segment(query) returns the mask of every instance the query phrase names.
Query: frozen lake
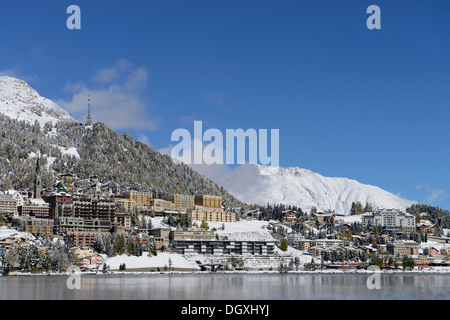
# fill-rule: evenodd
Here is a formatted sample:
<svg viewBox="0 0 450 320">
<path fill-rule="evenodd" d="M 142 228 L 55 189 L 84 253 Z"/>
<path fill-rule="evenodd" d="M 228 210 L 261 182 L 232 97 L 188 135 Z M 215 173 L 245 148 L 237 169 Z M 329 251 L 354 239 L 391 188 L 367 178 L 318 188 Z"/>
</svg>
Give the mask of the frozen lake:
<svg viewBox="0 0 450 320">
<path fill-rule="evenodd" d="M 130 274 L 80 275 L 80 289 L 68 289 L 67 284 L 68 276 L 16 276 L 0 277 L 0 300 L 13 300 L 112 300 L 121 299 L 144 300 L 300 300 L 308 299 L 381 300 L 403 299 L 410 300 L 428 299 L 441 300 L 450 298 L 450 274 L 401 273 L 380 274 L 380 289 L 368 289 L 367 280 L 372 274 L 328 274 L 324 273 L 278 274 L 218 274 L 205 273 L 179 274 Z"/>
</svg>

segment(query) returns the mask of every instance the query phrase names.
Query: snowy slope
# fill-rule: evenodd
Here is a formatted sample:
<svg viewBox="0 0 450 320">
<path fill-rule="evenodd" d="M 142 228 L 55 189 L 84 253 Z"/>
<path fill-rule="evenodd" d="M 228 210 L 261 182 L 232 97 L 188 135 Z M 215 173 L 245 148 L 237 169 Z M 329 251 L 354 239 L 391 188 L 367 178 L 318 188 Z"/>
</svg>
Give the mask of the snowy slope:
<svg viewBox="0 0 450 320">
<path fill-rule="evenodd" d="M 247 203 L 254 203 L 264 205 L 268 203 L 283 203 L 289 205 L 296 205 L 309 212 L 310 207 L 315 206 L 320 210 L 333 209 L 336 213 L 349 214 L 352 202 L 361 202 L 364 206 L 368 201 L 373 205 L 373 209 L 380 208 L 393 208 L 404 209 L 415 202 L 401 198 L 378 187 L 359 183 L 358 181 L 345 178 L 331 177 L 325 177 L 309 170 L 296 167 L 289 168 L 252 165 L 245 165 L 237 169 L 223 181 L 216 181 L 239 199 Z"/>
<path fill-rule="evenodd" d="M 234 222 L 215 222 L 209 221 L 207 222 L 210 229 L 216 228 L 216 233 L 221 239 L 225 237 L 232 241 L 273 241 L 275 240 L 271 233 L 268 230 L 269 221 L 260 221 L 256 220 L 252 221 L 241 220 Z M 199 226 L 201 223 L 201 221 L 196 221 Z M 223 226 L 226 229 L 222 229 Z"/>
<path fill-rule="evenodd" d="M 50 121 L 54 124 L 60 120 L 75 121 L 65 110 L 50 100 L 40 96 L 35 90 L 22 80 L 7 76 L 0 76 L 0 112 L 14 119 L 23 120 L 33 123 L 37 120 L 42 128 L 46 122 Z"/>
<path fill-rule="evenodd" d="M 162 270 L 170 265 L 169 258 L 172 264 L 172 267 L 176 268 L 191 269 L 200 270 L 198 264 L 193 261 L 188 260 L 179 254 L 169 253 L 164 252 L 160 253 L 156 256 L 148 255 L 148 252 L 144 252 L 142 256 L 130 256 L 124 255 L 112 257 L 109 258 L 104 262 L 109 266 L 110 270 L 119 270 L 120 264 L 125 263 L 127 271 L 133 271 L 133 269 L 138 269 L 143 270 L 155 268 L 159 268 Z"/>
</svg>

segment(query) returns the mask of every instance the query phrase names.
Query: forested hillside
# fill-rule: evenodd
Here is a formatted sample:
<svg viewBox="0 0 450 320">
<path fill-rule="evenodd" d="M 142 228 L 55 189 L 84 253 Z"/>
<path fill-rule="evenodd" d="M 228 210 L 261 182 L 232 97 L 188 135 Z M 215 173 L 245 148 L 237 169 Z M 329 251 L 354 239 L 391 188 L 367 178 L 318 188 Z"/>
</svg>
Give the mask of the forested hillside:
<svg viewBox="0 0 450 320">
<path fill-rule="evenodd" d="M 31 188 L 33 181 L 36 164 L 36 155 L 40 155 L 41 173 L 44 187 L 51 187 L 58 179 L 60 174 L 68 173 L 77 174 L 84 179 L 95 174 L 103 184 L 113 186 L 118 183 L 123 191 L 130 187 L 156 192 L 160 198 L 175 191 L 175 181 L 171 176 L 175 176 L 179 183 L 179 192 L 192 195 L 206 193 L 204 194 L 221 195 L 228 206 L 245 206 L 223 188 L 183 164 L 175 164 L 169 156 L 161 154 L 127 134 L 120 135 L 104 124 L 98 123 L 88 127 L 78 123 L 69 121 L 60 121 L 53 125 L 49 122 L 42 128 L 37 121 L 32 125 L 28 122 L 15 120 L 0 114 L 0 184 L 3 190 L 14 188 Z"/>
</svg>

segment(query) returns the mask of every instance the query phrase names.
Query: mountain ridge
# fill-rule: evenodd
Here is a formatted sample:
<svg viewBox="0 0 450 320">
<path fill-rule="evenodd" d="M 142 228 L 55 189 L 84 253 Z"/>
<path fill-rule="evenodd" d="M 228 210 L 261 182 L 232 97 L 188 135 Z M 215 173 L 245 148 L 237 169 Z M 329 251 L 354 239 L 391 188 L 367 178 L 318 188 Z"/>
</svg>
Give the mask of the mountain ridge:
<svg viewBox="0 0 450 320">
<path fill-rule="evenodd" d="M 51 122 L 55 123 L 61 120 L 75 122 L 68 112 L 52 101 L 39 95 L 36 90 L 35 90 L 24 81 L 19 79 L 8 76 L 0 76 L 0 109 L 2 113 L 16 120 L 24 120 L 33 123 L 37 120 L 42 127 L 46 122 Z"/>
<path fill-rule="evenodd" d="M 374 208 L 395 208 L 404 210 L 411 205 L 418 202 L 412 200 L 404 199 L 376 186 L 361 183 L 356 180 L 343 177 L 325 177 L 308 169 L 296 167 L 275 167 L 259 165 L 244 165 L 234 171 L 225 178 L 214 180 L 222 185 L 239 199 L 247 203 L 263 205 L 270 204 L 277 204 L 294 205 L 308 211 L 314 206 L 321 211 L 331 210 L 341 214 L 349 214 L 353 203 L 361 202 L 363 206 L 369 202 Z"/>
</svg>

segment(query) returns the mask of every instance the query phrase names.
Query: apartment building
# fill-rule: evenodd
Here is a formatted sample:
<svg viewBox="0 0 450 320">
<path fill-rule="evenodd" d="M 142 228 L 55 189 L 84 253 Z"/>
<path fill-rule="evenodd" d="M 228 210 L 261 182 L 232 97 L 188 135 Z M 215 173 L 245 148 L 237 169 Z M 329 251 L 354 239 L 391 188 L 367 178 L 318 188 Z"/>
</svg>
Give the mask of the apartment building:
<svg viewBox="0 0 450 320">
<path fill-rule="evenodd" d="M 410 240 L 400 240 L 387 244 L 386 249 L 389 253 L 393 255 L 394 257 L 399 258 L 403 257 L 405 255 L 418 255 L 419 253 L 419 245 L 417 242 Z"/>
<path fill-rule="evenodd" d="M 202 241 L 215 240 L 216 238 L 214 231 L 198 228 L 187 228 L 189 229 L 184 229 L 172 230 L 170 233 L 170 240 L 173 241 L 178 241 L 195 240 Z"/>
<path fill-rule="evenodd" d="M 111 224 L 110 220 L 88 219 L 81 217 L 63 217 L 59 218 L 55 221 L 57 232 L 67 235 L 71 237 L 75 245 L 86 246 L 93 246 L 96 237 L 101 237 L 101 236 L 110 234 Z"/>
<path fill-rule="evenodd" d="M 45 234 L 52 235 L 54 231 L 54 221 L 53 219 L 34 217 L 36 216 L 20 216 L 13 218 L 13 221 L 22 221 L 24 228 L 24 232 L 32 234 Z"/>
<path fill-rule="evenodd" d="M 114 198 L 114 201 L 117 205 L 125 210 L 125 212 L 130 213 L 137 207 L 137 205 L 136 201 L 132 199 L 122 198 Z"/>
<path fill-rule="evenodd" d="M 308 251 L 311 247 L 318 246 L 316 247 L 326 248 L 337 245 L 344 246 L 345 243 L 344 240 L 336 239 L 317 239 L 313 240 L 307 239 L 298 239 L 292 240 L 292 238 L 291 237 L 290 245 L 297 249 L 304 251 Z"/>
<path fill-rule="evenodd" d="M 27 205 L 19 206 L 18 208 L 18 212 L 19 216 L 33 216 L 37 218 L 49 219 L 50 217 L 50 208 L 48 204 L 46 205 Z"/>
<path fill-rule="evenodd" d="M 175 205 L 173 202 L 162 199 L 155 199 L 157 198 L 153 199 L 151 203 L 150 210 L 154 212 L 155 214 L 174 213 L 175 211 Z"/>
<path fill-rule="evenodd" d="M 222 197 L 220 196 L 206 195 L 197 195 L 194 200 L 195 204 L 195 205 L 205 207 L 218 208 L 222 208 Z"/>
<path fill-rule="evenodd" d="M 222 208 L 206 207 L 195 205 L 194 209 L 187 212 L 191 221 L 196 220 L 201 221 L 224 222 L 236 222 L 236 213 L 222 210 Z"/>
<path fill-rule="evenodd" d="M 362 224 L 364 227 L 373 226 L 373 227 L 377 226 L 383 228 L 384 230 L 391 231 L 412 232 L 416 231 L 415 218 L 414 216 L 408 213 L 405 213 L 400 210 L 396 209 L 378 209 L 376 211 L 362 215 Z"/>
<path fill-rule="evenodd" d="M 6 214 L 9 216 L 13 216 L 17 214 L 17 201 L 12 196 L 8 195 L 0 195 L 0 213 Z"/>
<path fill-rule="evenodd" d="M 153 197 L 153 193 L 149 192 L 144 192 L 131 190 L 123 193 L 122 192 L 121 198 L 127 199 L 135 202 L 136 206 L 142 209 L 150 207 Z"/>
<path fill-rule="evenodd" d="M 76 218 L 94 219 L 105 220 L 109 221 L 113 223 L 115 219 L 116 207 L 115 203 L 109 200 L 101 199 L 93 197 L 79 197 L 73 199 L 72 206 L 72 213 L 69 215 Z"/>
<path fill-rule="evenodd" d="M 68 213 L 68 209 L 72 203 L 73 199 L 72 195 L 68 193 L 64 192 L 50 192 L 49 194 L 45 195 L 45 200 L 49 205 L 49 213 L 50 219 L 53 219 L 59 217 L 64 216 Z M 65 209 L 63 208 L 65 205 Z"/>
<path fill-rule="evenodd" d="M 168 247 L 170 243 L 170 235 L 171 229 L 169 228 L 164 227 L 160 228 L 154 228 L 149 230 L 149 235 L 159 239 L 162 239 L 165 247 Z"/>
<path fill-rule="evenodd" d="M 185 213 L 190 210 L 194 209 L 195 205 L 195 198 L 194 196 L 186 195 L 175 194 L 173 195 L 169 195 L 167 200 L 172 202 L 174 205 L 174 209 L 179 211 Z"/>
<path fill-rule="evenodd" d="M 275 241 L 239 241 L 207 240 L 203 241 L 199 240 L 179 240 L 173 242 L 174 246 L 177 248 L 179 253 L 184 254 L 206 254 L 221 255 L 225 254 L 248 255 L 270 255 L 274 254 L 275 246 Z"/>
</svg>

